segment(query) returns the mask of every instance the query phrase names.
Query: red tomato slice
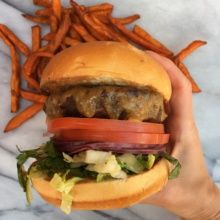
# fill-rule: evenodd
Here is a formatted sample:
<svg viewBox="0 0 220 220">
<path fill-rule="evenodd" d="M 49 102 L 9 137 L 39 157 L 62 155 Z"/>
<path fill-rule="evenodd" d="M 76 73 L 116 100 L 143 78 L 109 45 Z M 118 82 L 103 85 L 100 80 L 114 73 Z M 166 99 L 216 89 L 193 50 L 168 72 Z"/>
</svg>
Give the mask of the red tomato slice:
<svg viewBox="0 0 220 220">
<path fill-rule="evenodd" d="M 52 133 L 55 133 L 64 130 L 72 130 L 76 129 L 79 130 L 84 129 L 89 130 L 110 131 L 124 132 L 145 133 L 150 133 L 163 134 L 164 132 L 164 125 L 162 124 L 150 123 L 141 122 L 137 122 L 122 120 L 105 119 L 89 118 L 77 118 L 68 117 L 64 118 L 58 118 L 50 120 L 49 119 L 47 123 L 48 125 L 48 131 Z"/>
<path fill-rule="evenodd" d="M 125 143 L 138 144 L 164 144 L 168 143 L 169 139 L 169 134 L 156 134 L 142 133 L 126 132 L 110 131 L 112 132 L 107 131 L 97 130 L 63 130 L 55 134 L 55 138 L 59 140 L 74 141 L 103 142 Z"/>
</svg>

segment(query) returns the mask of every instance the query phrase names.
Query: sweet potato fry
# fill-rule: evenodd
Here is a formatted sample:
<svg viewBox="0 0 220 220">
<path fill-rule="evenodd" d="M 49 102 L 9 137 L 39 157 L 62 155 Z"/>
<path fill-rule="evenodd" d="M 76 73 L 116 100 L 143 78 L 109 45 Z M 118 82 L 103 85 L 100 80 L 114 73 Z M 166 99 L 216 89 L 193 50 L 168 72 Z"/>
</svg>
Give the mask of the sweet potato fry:
<svg viewBox="0 0 220 220">
<path fill-rule="evenodd" d="M 192 92 L 195 93 L 200 93 L 201 91 L 201 90 L 195 81 L 192 77 L 189 71 L 185 65 L 181 62 L 179 62 L 177 61 L 176 63 L 179 68 L 187 78 L 188 78 L 192 85 Z"/>
<path fill-rule="evenodd" d="M 19 62 L 19 57 L 17 53 L 16 52 L 15 48 L 9 39 L 0 31 L 0 37 L 9 48 L 10 50 L 11 61 L 12 71 L 10 84 L 11 96 L 11 112 L 17 112 L 17 111 L 19 108 L 19 98 L 20 82 L 20 78 L 19 73 L 20 69 Z"/>
<path fill-rule="evenodd" d="M 91 13 L 93 14 L 92 15 L 98 18 L 101 22 L 105 24 L 109 24 L 110 23 L 108 17 L 110 15 L 109 11 L 95 11 Z M 139 14 L 135 14 L 127 17 L 121 18 L 114 18 L 123 24 L 124 25 L 129 24 L 135 21 L 140 18 L 140 15 Z"/>
<path fill-rule="evenodd" d="M 75 46 L 80 43 L 80 41 L 69 37 L 65 37 L 63 41 L 64 44 L 68 46 Z"/>
<path fill-rule="evenodd" d="M 168 54 L 171 56 L 173 55 L 172 51 L 171 51 L 165 46 L 160 42 L 154 38 L 145 30 L 139 26 L 137 25 L 135 25 L 133 29 L 133 32 L 137 35 L 142 38 L 146 41 L 149 42 L 154 45 L 160 49 L 164 50 Z"/>
<path fill-rule="evenodd" d="M 40 103 L 44 104 L 47 98 L 48 97 L 40 94 L 30 92 L 23 90 L 20 91 L 20 95 L 23 99 L 27 99 L 26 100 L 38 103 Z"/>
<path fill-rule="evenodd" d="M 45 51 L 41 52 L 37 51 L 37 52 L 32 53 L 27 59 L 24 64 L 23 67 L 23 74 L 28 76 L 32 76 L 31 75 L 34 69 L 35 64 L 40 57 L 46 57 L 50 58 L 54 56 L 53 55 L 51 52 L 47 52 Z"/>
<path fill-rule="evenodd" d="M 53 0 L 52 2 L 52 6 L 53 12 L 56 17 L 58 20 L 59 22 L 61 19 L 61 13 L 62 11 L 61 0 Z"/>
<path fill-rule="evenodd" d="M 192 53 L 197 49 L 202 46 L 206 44 L 207 44 L 207 42 L 199 40 L 195 40 L 197 41 L 194 41 L 191 43 L 185 48 L 180 51 L 175 57 L 175 59 L 177 59 L 181 62 Z"/>
<path fill-rule="evenodd" d="M 70 16 L 70 12 L 68 11 L 64 11 L 64 14 L 62 22 L 55 36 L 54 41 L 51 42 L 50 46 L 50 50 L 51 52 L 55 52 L 58 49 L 62 42 L 69 30 L 71 23 Z"/>
<path fill-rule="evenodd" d="M 127 17 L 121 18 L 115 18 L 123 24 L 123 25 L 128 24 L 130 24 L 135 21 L 139 19 L 140 17 L 140 15 L 139 14 L 135 14 Z"/>
<path fill-rule="evenodd" d="M 38 23 L 45 24 L 49 24 L 50 20 L 48 17 L 40 16 L 34 16 L 27 14 L 22 14 L 23 17 L 33 22 Z"/>
<path fill-rule="evenodd" d="M 103 28 L 100 24 L 96 23 L 91 15 L 87 14 L 84 14 L 83 17 L 85 23 L 90 29 L 91 30 L 96 34 L 96 38 L 98 38 L 98 40 L 105 41 L 112 40 L 112 37 L 107 30 Z"/>
<path fill-rule="evenodd" d="M 14 47 L 13 47 L 10 49 L 11 53 L 12 71 L 10 84 L 11 90 L 11 112 L 17 112 L 19 108 L 19 99 L 20 81 L 20 73 L 19 75 L 20 70 L 19 57 Z"/>
<path fill-rule="evenodd" d="M 30 50 L 27 45 L 20 40 L 6 25 L 2 24 L 0 24 L 0 31 L 2 31 L 2 32 L 14 45 L 14 46 L 26 56 L 28 56 L 30 52 Z"/>
<path fill-rule="evenodd" d="M 41 79 L 42 74 L 44 69 L 48 63 L 49 61 L 49 59 L 45 57 L 41 58 L 37 67 L 37 75 L 38 79 Z"/>
<path fill-rule="evenodd" d="M 45 45 L 38 49 L 40 50 L 36 51 L 39 52 L 49 51 L 49 45 L 47 45 L 49 44 Z"/>
<path fill-rule="evenodd" d="M 39 103 L 35 103 L 28 107 L 24 110 L 11 119 L 6 126 L 4 130 L 4 132 L 8 132 L 20 126 L 26 121 L 32 117 L 36 114 L 43 108 L 44 104 Z"/>
<path fill-rule="evenodd" d="M 89 33 L 85 27 L 80 24 L 74 24 L 73 22 L 72 26 L 74 29 L 82 38 L 84 40 L 87 42 L 96 41 L 96 39 Z"/>
<path fill-rule="evenodd" d="M 50 18 L 50 28 L 52 33 L 55 33 L 57 31 L 58 27 L 58 20 L 56 16 L 55 15 L 51 15 Z"/>
<path fill-rule="evenodd" d="M 146 41 L 135 34 L 131 31 L 127 29 L 124 25 L 119 22 L 118 20 L 111 17 L 109 17 L 109 19 L 112 25 L 116 28 L 127 37 L 127 38 L 135 43 L 140 46 L 144 47 L 146 49 L 151 50 L 155 52 L 159 53 L 165 56 L 170 56 L 170 53 L 168 53 L 165 51 L 161 49 L 160 49 L 151 43 Z"/>
<path fill-rule="evenodd" d="M 72 13 L 70 14 L 71 22 L 75 24 L 75 23 L 79 24 L 83 24 L 82 23 L 80 19 L 75 13 Z"/>
<path fill-rule="evenodd" d="M 96 17 L 91 15 L 91 16 L 93 20 L 100 28 L 101 29 L 100 34 L 103 33 L 105 33 L 106 37 L 108 37 L 110 40 L 115 41 L 123 42 L 127 42 L 124 38 L 120 36 L 117 32 L 111 29 L 111 27 L 103 23 L 97 18 Z"/>
<path fill-rule="evenodd" d="M 80 9 L 85 12 L 87 11 L 87 9 L 85 5 L 80 5 Z"/>
<path fill-rule="evenodd" d="M 5 34 L 3 34 L 3 33 L 0 29 L 0 37 L 3 41 L 9 48 L 10 50 L 12 46 L 13 47 L 14 47 L 11 41 L 7 38 Z"/>
<path fill-rule="evenodd" d="M 108 17 L 110 15 L 109 11 L 95 11 L 91 13 L 89 14 L 91 14 L 97 18 L 103 23 L 105 24 L 109 24 L 110 23 Z"/>
<path fill-rule="evenodd" d="M 25 80 L 28 84 L 28 85 L 38 91 L 40 91 L 40 85 L 38 81 L 25 74 L 23 74 L 23 76 Z"/>
<path fill-rule="evenodd" d="M 78 35 L 78 31 L 77 33 L 74 28 L 71 26 L 68 34 L 71 38 L 75 39 L 82 42 L 83 40 L 79 34 Z"/>
<path fill-rule="evenodd" d="M 106 40 L 102 38 L 104 37 L 99 35 L 101 34 L 98 34 L 94 28 L 90 26 L 84 17 L 85 13 L 81 8 L 82 7 L 75 2 L 76 1 L 70 0 L 70 2 L 75 12 L 78 16 L 79 17 L 74 16 L 77 18 L 79 18 L 79 23 L 82 23 L 87 30 L 88 28 L 89 33 L 97 40 Z M 89 19 L 90 21 L 90 18 Z"/>
<path fill-rule="evenodd" d="M 42 40 L 49 41 L 55 40 L 54 39 L 55 37 L 55 33 L 49 32 L 51 33 L 49 33 L 42 37 Z"/>
<path fill-rule="evenodd" d="M 40 16 L 42 16 L 49 17 L 52 13 L 53 12 L 51 8 L 43 8 L 45 9 L 40 9 L 35 12 L 35 15 Z"/>
<path fill-rule="evenodd" d="M 32 51 L 35 52 L 41 47 L 41 27 L 38 25 L 34 25 L 36 26 L 32 26 Z"/>
<path fill-rule="evenodd" d="M 62 49 L 63 50 L 67 48 L 66 44 L 62 43 L 60 44 L 62 45 L 60 45 Z"/>
<path fill-rule="evenodd" d="M 113 8 L 113 5 L 108 3 L 102 3 L 100 4 L 86 7 L 86 9 L 88 12 L 101 11 L 107 11 L 112 12 Z"/>
<path fill-rule="evenodd" d="M 51 0 L 33 0 L 33 4 L 38 6 L 49 7 L 51 6 Z"/>
</svg>

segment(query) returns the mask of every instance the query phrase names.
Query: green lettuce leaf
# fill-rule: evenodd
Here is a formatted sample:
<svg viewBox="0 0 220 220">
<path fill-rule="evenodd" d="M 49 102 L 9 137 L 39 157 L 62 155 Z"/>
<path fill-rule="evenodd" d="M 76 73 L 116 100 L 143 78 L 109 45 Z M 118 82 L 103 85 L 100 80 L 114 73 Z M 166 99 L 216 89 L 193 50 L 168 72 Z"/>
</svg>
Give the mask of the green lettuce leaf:
<svg viewBox="0 0 220 220">
<path fill-rule="evenodd" d="M 56 173 L 54 175 L 50 182 L 51 187 L 58 191 L 62 193 L 62 199 L 60 208 L 64 213 L 69 214 L 71 211 L 72 204 L 73 198 L 71 194 L 71 191 L 76 183 L 84 179 L 77 177 L 73 177 L 69 179 L 67 179 L 67 175 L 69 172 L 68 170 L 64 175 L 60 175 Z"/>
<path fill-rule="evenodd" d="M 160 153 L 160 155 L 161 157 L 166 159 L 167 160 L 174 166 L 172 170 L 170 171 L 168 179 L 169 177 L 169 180 L 171 180 L 178 177 L 180 173 L 181 167 L 181 165 L 179 161 L 178 160 L 167 153 L 163 152 L 164 153 Z"/>
</svg>

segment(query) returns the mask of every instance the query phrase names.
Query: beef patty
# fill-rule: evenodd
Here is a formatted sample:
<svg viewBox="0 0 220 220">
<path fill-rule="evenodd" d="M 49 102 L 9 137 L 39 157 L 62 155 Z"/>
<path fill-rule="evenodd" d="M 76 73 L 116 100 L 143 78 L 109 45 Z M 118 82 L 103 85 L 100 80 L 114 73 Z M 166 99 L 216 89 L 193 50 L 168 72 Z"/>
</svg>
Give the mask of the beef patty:
<svg viewBox="0 0 220 220">
<path fill-rule="evenodd" d="M 115 86 L 76 86 L 65 91 L 59 93 L 51 94 L 47 100 L 46 104 L 44 109 L 46 113 L 50 118 L 64 117 L 85 117 L 89 118 L 94 117 L 99 118 L 122 119 L 126 120 L 131 119 L 143 121 L 158 122 L 164 121 L 167 116 L 164 109 L 164 100 L 162 96 L 158 93 L 149 89 L 144 90 L 140 90 L 136 88 L 129 87 Z"/>
</svg>

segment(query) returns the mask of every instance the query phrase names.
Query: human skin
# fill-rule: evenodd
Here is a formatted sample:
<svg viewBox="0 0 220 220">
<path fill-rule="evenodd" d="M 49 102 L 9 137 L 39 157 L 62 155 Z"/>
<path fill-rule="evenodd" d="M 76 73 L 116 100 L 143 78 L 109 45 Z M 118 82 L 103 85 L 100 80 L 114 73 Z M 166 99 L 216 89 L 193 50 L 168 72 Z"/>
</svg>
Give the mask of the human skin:
<svg viewBox="0 0 220 220">
<path fill-rule="evenodd" d="M 170 141 L 172 149 L 172 155 L 179 160 L 182 166 L 180 176 L 176 179 L 170 180 L 165 188 L 160 192 L 144 200 L 143 203 L 152 204 L 165 208 L 186 220 L 215 220 L 220 219 L 220 191 L 209 176 L 203 155 L 202 149 L 198 132 L 193 115 L 192 104 L 192 92 L 191 84 L 188 80 L 172 61 L 152 52 L 148 51 L 147 53 L 160 63 L 161 63 L 168 73 L 172 84 L 172 96 L 168 108 L 169 117 L 167 123 L 167 131 L 171 134 Z"/>
</svg>

